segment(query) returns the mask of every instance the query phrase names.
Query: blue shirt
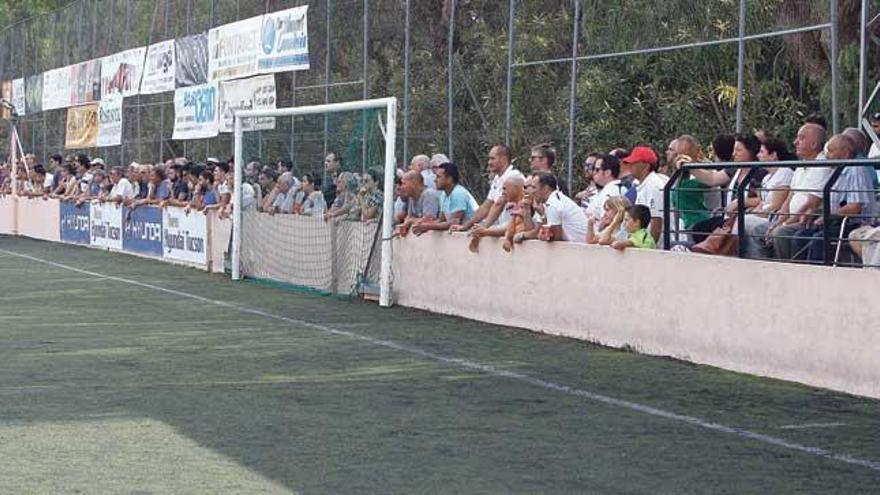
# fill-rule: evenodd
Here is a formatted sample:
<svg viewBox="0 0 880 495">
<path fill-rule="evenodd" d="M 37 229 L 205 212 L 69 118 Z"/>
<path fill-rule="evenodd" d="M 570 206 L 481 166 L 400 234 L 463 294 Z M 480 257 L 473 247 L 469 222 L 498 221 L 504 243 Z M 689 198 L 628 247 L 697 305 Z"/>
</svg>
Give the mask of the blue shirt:
<svg viewBox="0 0 880 495">
<path fill-rule="evenodd" d="M 155 199 L 160 200 L 166 200 L 170 198 L 171 194 L 171 183 L 167 180 L 162 180 L 157 187 L 155 195 Z"/>
<path fill-rule="evenodd" d="M 449 222 L 453 213 L 464 212 L 464 216 L 463 221 L 467 221 L 472 218 L 477 208 L 477 203 L 469 191 L 460 185 L 456 185 L 448 196 L 445 190 L 440 192 L 441 211 Z"/>
<path fill-rule="evenodd" d="M 204 205 L 207 206 L 214 205 L 218 203 L 217 197 L 215 192 L 212 188 L 204 193 L 203 200 Z"/>
</svg>

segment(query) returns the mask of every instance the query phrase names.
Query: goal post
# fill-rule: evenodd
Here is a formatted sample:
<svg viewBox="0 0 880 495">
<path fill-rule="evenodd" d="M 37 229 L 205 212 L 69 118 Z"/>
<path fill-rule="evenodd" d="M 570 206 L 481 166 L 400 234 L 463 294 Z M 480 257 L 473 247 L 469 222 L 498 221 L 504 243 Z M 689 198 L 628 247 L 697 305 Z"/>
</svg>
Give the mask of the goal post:
<svg viewBox="0 0 880 495">
<path fill-rule="evenodd" d="M 379 305 L 388 308 L 392 305 L 392 245 L 393 232 L 396 170 L 397 166 L 395 145 L 396 141 L 397 99 L 392 97 L 377 99 L 352 101 L 328 104 L 266 110 L 237 110 L 234 115 L 234 172 L 235 185 L 233 193 L 233 222 L 231 264 L 232 280 L 240 280 L 246 275 L 242 269 L 243 198 L 241 185 L 244 180 L 244 169 L 247 157 L 244 152 L 244 135 L 248 132 L 244 124 L 250 119 L 278 117 L 291 117 L 323 115 L 370 110 L 384 110 L 386 114 L 382 131 L 384 146 L 384 156 L 383 199 L 380 230 L 380 240 Z"/>
</svg>

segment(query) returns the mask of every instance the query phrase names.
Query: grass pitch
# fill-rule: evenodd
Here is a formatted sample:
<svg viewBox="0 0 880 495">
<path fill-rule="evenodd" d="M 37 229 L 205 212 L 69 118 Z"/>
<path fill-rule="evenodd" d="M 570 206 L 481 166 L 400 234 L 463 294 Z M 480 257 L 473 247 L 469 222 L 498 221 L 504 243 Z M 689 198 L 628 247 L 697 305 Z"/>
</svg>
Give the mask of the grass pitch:
<svg viewBox="0 0 880 495">
<path fill-rule="evenodd" d="M 1 493 L 858 493 L 876 493 L 880 482 L 880 402 L 673 361 L 620 352 L 565 339 L 400 308 L 382 309 L 367 303 L 290 292 L 130 256 L 0 236 L 0 489 Z"/>
</svg>

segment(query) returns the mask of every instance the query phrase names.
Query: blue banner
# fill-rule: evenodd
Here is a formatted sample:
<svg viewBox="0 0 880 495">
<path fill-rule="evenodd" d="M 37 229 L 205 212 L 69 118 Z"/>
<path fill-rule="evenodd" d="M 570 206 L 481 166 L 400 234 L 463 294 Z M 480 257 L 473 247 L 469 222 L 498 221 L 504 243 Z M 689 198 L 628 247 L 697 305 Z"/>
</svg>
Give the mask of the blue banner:
<svg viewBox="0 0 880 495">
<path fill-rule="evenodd" d="M 133 209 L 125 208 L 123 212 L 123 250 L 161 257 L 163 253 L 163 233 L 162 210 L 156 207 L 148 206 L 144 206 Z"/>
<path fill-rule="evenodd" d="M 90 242 L 90 203 L 85 203 L 77 207 L 75 202 L 59 201 L 60 209 L 60 237 L 62 242 L 82 244 L 88 245 Z"/>
</svg>

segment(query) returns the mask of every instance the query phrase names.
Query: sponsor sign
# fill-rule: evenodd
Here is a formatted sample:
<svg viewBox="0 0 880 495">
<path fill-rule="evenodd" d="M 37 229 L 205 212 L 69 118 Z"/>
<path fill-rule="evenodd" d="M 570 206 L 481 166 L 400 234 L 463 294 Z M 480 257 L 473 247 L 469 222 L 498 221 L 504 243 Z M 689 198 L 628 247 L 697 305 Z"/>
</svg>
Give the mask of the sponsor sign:
<svg viewBox="0 0 880 495">
<path fill-rule="evenodd" d="M 26 114 L 26 104 L 25 100 L 26 96 L 25 83 L 25 78 L 21 78 L 12 80 L 12 96 L 10 101 L 19 116 L 22 116 Z"/>
<path fill-rule="evenodd" d="M 91 148 L 96 146 L 98 131 L 98 103 L 84 106 L 67 108 L 67 114 L 65 144 L 65 148 L 72 149 Z"/>
<path fill-rule="evenodd" d="M 177 88 L 206 84 L 208 81 L 207 77 L 208 65 L 208 45 L 206 32 L 201 34 L 180 38 L 175 41 L 176 66 L 175 71 L 175 80 Z"/>
<path fill-rule="evenodd" d="M 219 131 L 218 92 L 218 84 L 207 84 L 199 86 L 180 88 L 175 91 L 174 103 L 175 109 L 175 121 L 172 139 L 178 140 L 183 139 L 189 139 L 208 138 L 217 136 Z"/>
<path fill-rule="evenodd" d="M 146 51 L 145 46 L 117 53 L 101 59 L 101 90 L 102 98 L 120 94 L 124 97 L 138 94 L 140 86 Z"/>
<path fill-rule="evenodd" d="M 69 91 L 69 106 L 77 106 L 97 102 L 101 100 L 101 60 L 98 59 L 73 65 L 69 67 L 70 78 L 68 91 Z"/>
<path fill-rule="evenodd" d="M 220 83 L 220 132 L 234 132 L 234 112 L 239 110 L 276 109 L 276 88 L 274 75 L 265 75 L 246 79 Z M 243 120 L 243 129 L 247 131 L 275 129 L 275 117 L 260 117 Z"/>
<path fill-rule="evenodd" d="M 147 51 L 145 65 L 141 85 L 141 94 L 153 94 L 171 91 L 175 90 L 175 44 L 173 39 L 150 45 Z"/>
<path fill-rule="evenodd" d="M 97 146 L 102 147 L 121 145 L 122 141 L 123 96 L 117 95 L 112 97 L 106 98 L 100 102 L 98 114 L 98 125 Z"/>
<path fill-rule="evenodd" d="M 43 111 L 43 74 L 37 74 L 26 78 L 25 85 L 25 105 L 27 113 L 33 114 Z"/>
<path fill-rule="evenodd" d="M 123 208 L 123 250 L 161 257 L 163 253 L 162 226 L 162 211 L 159 207 L 144 206 L 133 209 Z"/>
<path fill-rule="evenodd" d="M 69 106 L 70 96 L 70 67 L 62 67 L 64 68 L 53 69 L 43 73 L 42 98 L 42 110 L 46 111 L 51 110 L 65 108 Z"/>
<path fill-rule="evenodd" d="M 203 213 L 193 212 L 186 214 L 184 208 L 168 207 L 163 210 L 163 228 L 164 256 L 166 258 L 204 265 L 207 263 L 207 219 Z"/>
<path fill-rule="evenodd" d="M 257 74 L 257 59 L 260 48 L 259 42 L 262 25 L 263 15 L 212 28 L 208 33 L 208 80 L 212 82 L 251 76 Z"/>
<path fill-rule="evenodd" d="M 304 70 L 309 69 L 309 56 L 307 19 L 308 5 L 264 15 L 260 36 L 260 52 L 258 60 L 258 71 L 262 73 Z"/>
<path fill-rule="evenodd" d="M 104 203 L 92 202 L 91 207 L 90 234 L 90 245 L 97 246 L 117 250 L 123 250 L 122 231 L 123 207 L 114 203 Z"/>
<path fill-rule="evenodd" d="M 60 209 L 60 237 L 62 242 L 65 242 L 88 245 L 90 242 L 90 206 L 88 203 L 77 206 L 75 202 L 59 201 Z"/>
</svg>

